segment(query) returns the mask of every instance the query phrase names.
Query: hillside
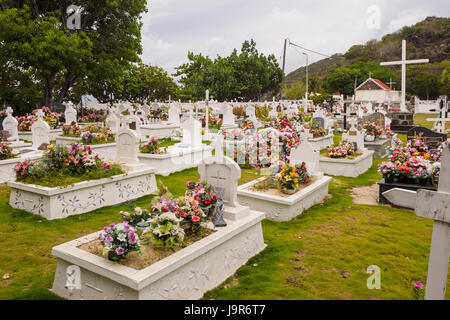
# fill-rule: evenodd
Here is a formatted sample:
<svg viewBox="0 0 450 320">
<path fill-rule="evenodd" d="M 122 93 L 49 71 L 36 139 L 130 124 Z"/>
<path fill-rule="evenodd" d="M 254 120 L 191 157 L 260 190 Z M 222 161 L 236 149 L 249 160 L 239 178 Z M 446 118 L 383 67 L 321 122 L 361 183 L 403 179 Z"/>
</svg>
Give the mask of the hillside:
<svg viewBox="0 0 450 320">
<path fill-rule="evenodd" d="M 379 62 L 384 61 L 399 60 L 401 56 L 401 39 L 407 39 L 407 59 L 427 58 L 431 60 L 427 65 L 408 66 L 407 81 L 408 93 L 422 96 L 427 95 L 431 98 L 437 95 L 444 94 L 450 95 L 449 75 L 450 71 L 450 18 L 427 17 L 426 19 L 412 26 L 406 26 L 394 33 L 386 35 L 380 40 L 370 40 L 364 44 L 352 46 L 345 54 L 336 54 L 331 57 L 320 60 L 309 66 L 310 81 L 313 85 L 312 90 L 330 93 L 335 91 L 339 91 L 346 94 L 352 94 L 355 77 L 358 85 L 367 79 L 369 73 L 383 81 L 388 82 L 392 78 L 393 82 L 400 83 L 400 67 L 380 67 Z M 285 87 L 297 86 L 300 88 L 304 86 L 305 78 L 305 66 L 288 74 L 285 79 Z M 343 88 L 339 88 L 343 79 L 342 73 L 348 78 Z M 340 82 L 333 81 L 335 77 L 339 78 Z"/>
</svg>

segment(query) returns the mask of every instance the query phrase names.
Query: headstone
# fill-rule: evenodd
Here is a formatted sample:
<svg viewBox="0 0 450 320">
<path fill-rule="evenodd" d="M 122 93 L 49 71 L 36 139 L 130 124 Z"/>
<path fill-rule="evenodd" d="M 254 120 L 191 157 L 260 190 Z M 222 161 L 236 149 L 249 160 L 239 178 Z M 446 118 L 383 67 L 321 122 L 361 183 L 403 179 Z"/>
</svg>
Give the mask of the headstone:
<svg viewBox="0 0 450 320">
<path fill-rule="evenodd" d="M 301 142 L 299 146 L 291 150 L 290 159 L 290 164 L 294 165 L 305 162 L 308 172 L 313 175 L 319 173 L 319 166 L 320 152 L 314 150 L 309 142 L 306 140 Z"/>
<path fill-rule="evenodd" d="M 223 137 L 219 136 L 216 139 L 216 149 L 215 156 L 204 159 L 198 166 L 198 171 L 200 175 L 200 180 L 205 181 L 214 188 L 223 188 L 223 198 L 225 217 L 234 220 L 236 220 L 243 216 L 251 210 L 247 207 L 244 207 L 239 204 L 237 198 L 237 192 L 238 182 L 241 176 L 241 170 L 238 164 L 228 157 L 223 155 Z"/>
<path fill-rule="evenodd" d="M 8 141 L 17 141 L 18 139 L 18 123 L 17 119 L 12 116 L 13 112 L 13 110 L 11 107 L 7 107 L 6 112 L 7 115 L 3 121 L 2 126 L 3 126 L 3 130 L 8 132 L 8 135 L 6 139 Z"/>
<path fill-rule="evenodd" d="M 233 109 L 231 105 L 227 104 L 224 106 L 223 121 L 223 125 L 234 125 L 235 123 L 235 116 L 233 113 Z"/>
<path fill-rule="evenodd" d="M 378 122 L 378 125 L 383 128 L 385 128 L 385 115 L 381 113 L 377 112 L 375 112 L 362 118 L 363 122 L 367 121 L 372 122 Z"/>
<path fill-rule="evenodd" d="M 110 128 L 112 133 L 115 134 L 117 134 L 119 130 L 120 126 L 120 121 L 119 119 L 111 108 L 106 119 L 106 126 Z"/>
<path fill-rule="evenodd" d="M 407 133 L 407 139 L 410 140 L 414 140 L 419 139 L 423 141 L 430 149 L 433 149 L 439 147 L 442 143 L 443 142 L 447 140 L 447 134 L 443 133 L 438 133 L 431 130 L 425 127 L 419 126 L 418 126 L 411 128 Z"/>
<path fill-rule="evenodd" d="M 36 115 L 38 116 L 38 121 L 34 122 L 31 128 L 32 134 L 33 149 L 39 149 L 39 147 L 43 144 L 49 144 L 50 142 L 50 128 L 48 124 L 43 120 L 44 112 L 40 109 L 39 109 Z"/>
<path fill-rule="evenodd" d="M 130 112 L 131 113 L 124 118 L 124 123 L 127 124 L 130 129 L 135 131 L 139 139 L 141 136 L 141 118 L 134 114 L 134 110 L 131 109 Z"/>
<path fill-rule="evenodd" d="M 183 138 L 181 143 L 176 145 L 176 146 L 184 148 L 188 148 L 190 147 L 194 148 L 202 146 L 202 138 L 201 131 L 202 127 L 201 122 L 197 120 L 192 117 L 192 109 L 190 115 L 190 116 L 187 120 L 183 122 L 181 126 L 183 130 Z"/>
<path fill-rule="evenodd" d="M 362 131 L 358 131 L 356 127 L 355 126 L 355 121 L 351 121 L 351 126 L 347 133 L 343 133 L 342 137 L 342 141 L 347 141 L 351 142 L 356 143 L 358 151 L 359 150 L 363 150 L 364 148 L 364 132 Z"/>
<path fill-rule="evenodd" d="M 71 125 L 74 121 L 76 124 L 77 120 L 77 112 L 74 107 L 73 109 L 73 105 L 70 101 L 66 106 L 65 111 L 65 125 Z"/>
<path fill-rule="evenodd" d="M 171 104 L 171 105 L 168 111 L 168 122 L 175 125 L 180 125 L 180 110 L 175 104 Z"/>
<path fill-rule="evenodd" d="M 116 162 L 123 163 L 127 165 L 135 165 L 140 163 L 137 156 L 138 150 L 139 139 L 135 131 L 126 127 L 122 126 L 119 130 L 117 134 L 116 141 L 117 145 L 116 146 Z"/>
</svg>

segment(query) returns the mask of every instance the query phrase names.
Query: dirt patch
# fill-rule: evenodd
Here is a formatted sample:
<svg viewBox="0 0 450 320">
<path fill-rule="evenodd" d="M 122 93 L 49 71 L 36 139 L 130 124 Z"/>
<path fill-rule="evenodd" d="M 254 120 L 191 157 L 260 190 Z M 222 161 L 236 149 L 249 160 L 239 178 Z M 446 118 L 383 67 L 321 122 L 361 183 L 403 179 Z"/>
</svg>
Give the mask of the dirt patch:
<svg viewBox="0 0 450 320">
<path fill-rule="evenodd" d="M 126 259 L 119 262 L 121 264 L 137 270 L 143 269 L 152 264 L 169 256 L 175 252 L 182 249 L 182 248 L 192 244 L 213 233 L 213 230 L 202 228 L 199 234 L 188 237 L 185 237 L 185 241 L 183 246 L 174 248 L 174 250 L 162 247 L 155 246 L 151 243 L 146 245 L 141 245 L 139 252 L 135 251 L 131 252 L 127 255 Z M 78 248 L 99 256 L 106 258 L 108 253 L 103 250 L 103 245 L 98 240 L 94 240 L 78 247 Z"/>
<path fill-rule="evenodd" d="M 281 192 L 280 190 L 271 188 L 268 187 L 268 180 L 266 179 L 262 181 L 261 181 L 256 184 L 245 189 L 245 190 L 249 190 L 253 192 L 261 193 L 269 195 L 277 196 L 279 197 L 286 198 L 291 196 L 291 194 L 286 194 Z M 316 182 L 318 178 L 314 177 L 306 184 L 301 184 L 297 190 L 295 191 L 297 192 Z"/>
<path fill-rule="evenodd" d="M 351 195 L 355 204 L 374 205 L 379 205 L 378 201 L 379 189 L 379 184 L 375 184 L 371 186 L 365 186 L 356 188 L 352 188 L 350 192 Z"/>
</svg>

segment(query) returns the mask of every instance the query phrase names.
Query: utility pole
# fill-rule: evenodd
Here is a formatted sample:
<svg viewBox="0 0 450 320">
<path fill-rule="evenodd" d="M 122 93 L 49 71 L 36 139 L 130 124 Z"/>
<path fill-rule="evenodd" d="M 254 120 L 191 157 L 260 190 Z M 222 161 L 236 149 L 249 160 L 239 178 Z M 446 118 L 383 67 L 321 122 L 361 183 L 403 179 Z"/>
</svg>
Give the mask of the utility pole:
<svg viewBox="0 0 450 320">
<path fill-rule="evenodd" d="M 306 104 L 308 100 L 308 63 L 309 65 L 308 54 L 304 52 L 302 54 L 306 56 L 306 96 L 305 94 L 306 100 Z"/>
<path fill-rule="evenodd" d="M 283 65 L 282 63 L 283 69 L 282 67 L 283 73 L 283 78 L 281 86 L 280 95 L 280 101 L 282 98 L 282 93 L 284 84 L 285 76 L 285 69 L 286 55 L 286 51 L 289 39 L 287 38 L 286 38 L 284 43 L 283 56 Z"/>
</svg>

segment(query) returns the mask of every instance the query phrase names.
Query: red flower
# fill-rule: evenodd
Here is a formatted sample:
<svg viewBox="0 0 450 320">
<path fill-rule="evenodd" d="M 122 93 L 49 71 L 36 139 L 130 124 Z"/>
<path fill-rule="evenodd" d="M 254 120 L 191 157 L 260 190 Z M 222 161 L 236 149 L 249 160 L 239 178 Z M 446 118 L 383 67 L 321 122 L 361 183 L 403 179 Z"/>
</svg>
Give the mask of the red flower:
<svg viewBox="0 0 450 320">
<path fill-rule="evenodd" d="M 208 204 L 207 205 L 211 203 L 211 199 L 207 197 L 206 197 L 204 201 L 206 203 L 204 204 Z"/>
<path fill-rule="evenodd" d="M 197 195 L 196 195 L 193 197 L 195 198 L 193 199 L 198 201 L 199 200 L 199 196 Z"/>
<path fill-rule="evenodd" d="M 213 194 L 211 198 L 212 198 L 213 201 L 216 201 L 217 200 L 217 196 Z"/>
<path fill-rule="evenodd" d="M 191 220 L 193 220 L 191 221 L 195 223 L 201 220 L 200 219 L 198 216 L 197 216 L 193 216 Z"/>
</svg>

